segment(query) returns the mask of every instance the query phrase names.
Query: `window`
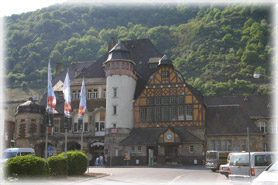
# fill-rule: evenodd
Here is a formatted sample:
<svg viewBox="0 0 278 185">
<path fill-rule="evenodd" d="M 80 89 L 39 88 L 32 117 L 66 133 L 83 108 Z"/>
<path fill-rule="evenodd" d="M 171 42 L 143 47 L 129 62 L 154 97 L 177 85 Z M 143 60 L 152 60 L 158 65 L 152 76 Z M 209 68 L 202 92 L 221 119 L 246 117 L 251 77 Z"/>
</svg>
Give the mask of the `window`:
<svg viewBox="0 0 278 185">
<path fill-rule="evenodd" d="M 89 99 L 93 98 L 92 97 L 92 90 L 88 90 L 87 93 L 88 100 Z"/>
<path fill-rule="evenodd" d="M 222 151 L 226 151 L 227 149 L 226 145 L 227 147 L 226 142 L 226 140 L 221 140 L 221 146 L 222 144 L 221 149 Z"/>
<path fill-rule="evenodd" d="M 98 89 L 94 89 L 93 92 L 93 98 L 96 99 L 98 98 Z"/>
<path fill-rule="evenodd" d="M 242 140 L 241 141 L 241 145 L 242 151 L 247 151 L 247 146 L 246 148 L 247 144 L 246 146 L 246 140 L 244 139 Z"/>
<path fill-rule="evenodd" d="M 162 109 L 162 121 L 166 121 L 164 122 L 169 121 L 169 107 L 165 106 L 163 106 Z"/>
<path fill-rule="evenodd" d="M 54 133 L 59 133 L 60 131 L 60 119 L 54 119 Z"/>
<path fill-rule="evenodd" d="M 162 104 L 164 105 L 168 105 L 169 103 L 169 97 L 162 97 Z"/>
<path fill-rule="evenodd" d="M 154 121 L 154 111 L 153 107 L 148 107 L 147 110 L 147 121 L 150 122 Z"/>
<path fill-rule="evenodd" d="M 88 130 L 88 122 L 85 122 L 84 125 L 84 132 L 87 132 Z"/>
<path fill-rule="evenodd" d="M 77 132 L 78 130 L 78 124 L 76 123 L 74 123 L 74 132 Z"/>
<path fill-rule="evenodd" d="M 147 98 L 147 105 L 154 105 L 154 98 Z"/>
<path fill-rule="evenodd" d="M 180 121 L 184 120 L 184 107 L 182 106 L 178 106 L 178 120 Z"/>
<path fill-rule="evenodd" d="M 219 151 L 221 150 L 220 145 L 220 141 L 217 140 L 216 142 L 215 140 L 216 150 Z"/>
<path fill-rule="evenodd" d="M 76 91 L 74 91 L 76 90 L 72 91 L 72 99 L 75 100 L 76 98 Z"/>
<path fill-rule="evenodd" d="M 147 113 L 146 108 L 147 107 L 142 107 L 139 109 L 140 115 L 140 122 L 144 122 L 142 123 L 146 122 Z"/>
<path fill-rule="evenodd" d="M 184 104 L 184 96 L 178 96 L 177 99 L 177 104 Z"/>
<path fill-rule="evenodd" d="M 177 97 L 173 96 L 171 97 L 170 98 L 170 104 L 177 104 Z"/>
<path fill-rule="evenodd" d="M 135 146 L 131 146 L 131 151 L 135 151 Z"/>
<path fill-rule="evenodd" d="M 161 107 L 157 106 L 156 108 L 155 106 L 155 118 L 157 122 L 161 121 Z"/>
<path fill-rule="evenodd" d="M 120 69 L 120 63 L 116 63 L 116 69 Z"/>
<path fill-rule="evenodd" d="M 114 128 L 116 128 L 116 124 L 114 122 L 113 127 Z"/>
<path fill-rule="evenodd" d="M 103 89 L 103 98 L 106 98 L 106 89 Z"/>
<path fill-rule="evenodd" d="M 95 130 L 96 132 L 99 131 L 99 122 L 95 122 Z"/>
<path fill-rule="evenodd" d="M 77 93 L 77 99 L 80 99 L 80 90 L 78 90 Z"/>
<path fill-rule="evenodd" d="M 266 123 L 264 122 L 259 122 L 259 128 L 262 133 L 266 133 L 267 131 Z"/>
<path fill-rule="evenodd" d="M 104 122 L 101 122 L 100 125 L 100 131 L 104 131 Z"/>
<path fill-rule="evenodd" d="M 232 151 L 232 140 L 227 140 L 227 151 Z"/>
<path fill-rule="evenodd" d="M 155 97 L 155 103 L 156 105 L 160 105 L 161 103 L 161 97 Z"/>
<path fill-rule="evenodd" d="M 194 152 L 194 145 L 190 145 L 189 148 L 189 152 L 192 153 Z"/>
<path fill-rule="evenodd" d="M 117 113 L 117 106 L 114 105 L 113 108 L 113 115 L 116 115 Z"/>
<path fill-rule="evenodd" d="M 121 69 L 125 69 L 125 63 L 122 63 L 121 65 Z"/>
<path fill-rule="evenodd" d="M 138 146 L 137 149 L 138 152 L 141 152 L 141 146 Z"/>
<path fill-rule="evenodd" d="M 117 97 L 117 88 L 113 88 L 113 97 Z"/>
<path fill-rule="evenodd" d="M 186 105 L 186 120 L 193 120 L 193 106 L 191 105 Z"/>
<path fill-rule="evenodd" d="M 177 120 L 177 116 L 176 107 L 175 106 L 171 106 L 170 109 L 170 120 L 172 121 L 176 121 Z"/>
<path fill-rule="evenodd" d="M 210 150 L 215 150 L 215 144 L 214 140 L 212 140 L 208 143 L 210 143 Z"/>
<path fill-rule="evenodd" d="M 129 67 L 129 63 L 126 63 L 126 68 L 128 71 Z"/>
<path fill-rule="evenodd" d="M 169 78 L 169 71 L 162 71 L 162 79 L 166 79 Z"/>
</svg>

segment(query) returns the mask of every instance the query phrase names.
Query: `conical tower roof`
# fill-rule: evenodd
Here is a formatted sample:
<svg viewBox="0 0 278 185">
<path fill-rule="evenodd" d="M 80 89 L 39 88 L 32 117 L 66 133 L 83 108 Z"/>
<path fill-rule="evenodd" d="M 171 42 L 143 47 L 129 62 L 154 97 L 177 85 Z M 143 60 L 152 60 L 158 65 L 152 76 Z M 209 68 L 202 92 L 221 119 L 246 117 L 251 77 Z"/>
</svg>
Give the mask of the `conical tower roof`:
<svg viewBox="0 0 278 185">
<path fill-rule="evenodd" d="M 111 61 L 123 60 L 127 61 L 131 61 L 129 54 L 130 54 L 127 48 L 120 42 L 121 43 L 116 44 L 109 52 L 107 59 L 105 62 L 105 63 Z"/>
</svg>

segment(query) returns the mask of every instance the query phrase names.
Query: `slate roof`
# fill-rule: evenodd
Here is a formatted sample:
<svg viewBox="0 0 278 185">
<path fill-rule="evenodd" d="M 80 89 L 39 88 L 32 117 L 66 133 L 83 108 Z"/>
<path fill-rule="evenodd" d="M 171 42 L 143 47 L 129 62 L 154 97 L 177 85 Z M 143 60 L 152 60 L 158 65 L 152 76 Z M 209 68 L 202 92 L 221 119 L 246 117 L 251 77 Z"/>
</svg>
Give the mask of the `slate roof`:
<svg viewBox="0 0 278 185">
<path fill-rule="evenodd" d="M 261 133 L 256 126 L 249 117 L 247 113 L 243 110 L 242 110 L 240 105 L 236 104 L 232 105 L 225 105 L 207 106 L 206 119 L 206 134 L 207 136 L 228 135 L 246 135 L 247 131 L 248 126 L 249 128 L 250 134 L 259 134 Z"/>
<path fill-rule="evenodd" d="M 151 145 L 158 144 L 159 136 L 168 130 L 169 128 L 165 127 L 161 127 L 157 128 L 133 128 L 129 136 L 120 142 L 120 144 L 125 145 Z M 176 127 L 174 128 L 170 128 L 172 131 L 176 133 L 180 136 L 181 140 L 181 142 L 186 143 L 200 143 L 202 142 L 200 139 L 193 135 L 188 131 L 187 131 L 185 127 Z"/>
<path fill-rule="evenodd" d="M 119 43 L 115 45 L 109 52 L 108 57 L 105 63 L 110 61 L 119 60 L 126 60 L 130 61 L 129 52 L 125 46 L 121 43 Z"/>
<path fill-rule="evenodd" d="M 249 96 L 226 96 L 220 97 L 214 96 L 204 97 L 204 101 L 207 106 L 214 105 L 223 105 L 238 104 L 241 106 L 242 110 L 246 111 L 249 116 L 252 117 L 257 117 L 268 118 L 271 116 L 271 112 L 273 105 L 270 95 L 251 95 Z"/>
<path fill-rule="evenodd" d="M 17 106 L 17 109 L 15 114 L 22 113 L 39 113 L 44 114 L 45 112 L 45 107 L 41 105 L 36 101 L 31 98 L 29 100 Z"/>
</svg>

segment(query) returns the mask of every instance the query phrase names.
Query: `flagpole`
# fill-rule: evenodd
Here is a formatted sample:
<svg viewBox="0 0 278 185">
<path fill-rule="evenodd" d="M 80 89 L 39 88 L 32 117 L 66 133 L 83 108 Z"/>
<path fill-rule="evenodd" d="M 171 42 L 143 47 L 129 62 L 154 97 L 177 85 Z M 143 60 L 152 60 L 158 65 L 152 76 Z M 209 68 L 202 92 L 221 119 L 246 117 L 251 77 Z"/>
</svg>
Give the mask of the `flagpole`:
<svg viewBox="0 0 278 185">
<path fill-rule="evenodd" d="M 46 123 L 45 128 L 46 126 L 46 130 L 45 135 L 46 133 L 45 142 L 45 160 L 47 160 L 48 154 L 47 156 L 48 150 L 48 126 Z"/>
<path fill-rule="evenodd" d="M 68 129 L 66 127 L 65 132 L 65 155 L 63 156 L 67 157 L 67 135 Z M 64 118 L 67 119 L 69 118 Z"/>
<path fill-rule="evenodd" d="M 83 152 L 83 134 L 84 126 L 83 121 L 82 119 L 82 123 L 81 136 L 81 152 Z"/>
</svg>

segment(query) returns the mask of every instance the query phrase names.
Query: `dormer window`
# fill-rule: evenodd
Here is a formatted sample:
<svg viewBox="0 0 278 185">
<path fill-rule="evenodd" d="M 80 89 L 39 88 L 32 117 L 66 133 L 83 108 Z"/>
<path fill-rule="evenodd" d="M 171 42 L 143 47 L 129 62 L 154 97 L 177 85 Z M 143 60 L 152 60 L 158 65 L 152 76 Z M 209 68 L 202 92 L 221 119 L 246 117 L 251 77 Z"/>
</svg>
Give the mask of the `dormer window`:
<svg viewBox="0 0 278 185">
<path fill-rule="evenodd" d="M 170 74 L 169 75 L 169 71 L 162 71 L 162 79 L 166 79 L 169 78 Z"/>
</svg>

